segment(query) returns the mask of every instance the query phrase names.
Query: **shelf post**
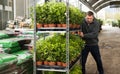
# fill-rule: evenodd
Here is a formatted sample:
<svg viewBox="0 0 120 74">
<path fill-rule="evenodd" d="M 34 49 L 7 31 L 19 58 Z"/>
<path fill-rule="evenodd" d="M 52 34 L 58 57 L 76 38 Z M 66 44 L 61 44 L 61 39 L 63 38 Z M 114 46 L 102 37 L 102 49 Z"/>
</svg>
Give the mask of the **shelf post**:
<svg viewBox="0 0 120 74">
<path fill-rule="evenodd" d="M 38 73 L 36 71 L 36 0 L 33 0 L 33 4 L 34 2 L 33 7 L 34 19 L 34 46 L 32 47 L 34 47 L 33 60 L 33 66 L 34 64 L 33 70 L 33 74 L 34 74 Z"/>
<path fill-rule="evenodd" d="M 67 73 L 65 74 L 69 74 L 69 0 L 66 0 L 66 26 L 67 24 L 66 33 L 66 57 L 67 69 Z"/>
</svg>

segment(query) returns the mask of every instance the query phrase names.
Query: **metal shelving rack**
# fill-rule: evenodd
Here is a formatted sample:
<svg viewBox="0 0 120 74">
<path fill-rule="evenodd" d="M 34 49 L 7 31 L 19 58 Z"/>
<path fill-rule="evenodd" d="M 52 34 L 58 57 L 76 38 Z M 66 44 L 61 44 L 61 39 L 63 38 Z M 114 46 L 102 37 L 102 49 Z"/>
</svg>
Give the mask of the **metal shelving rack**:
<svg viewBox="0 0 120 74">
<path fill-rule="evenodd" d="M 65 28 L 42 28 L 38 29 L 38 32 L 41 33 L 66 33 L 66 62 L 67 64 L 66 68 L 62 69 L 58 69 L 50 68 L 49 69 L 45 68 L 37 68 L 36 65 L 36 46 L 35 48 L 36 44 L 36 39 L 37 41 L 36 36 L 36 29 L 37 31 L 36 26 L 36 20 L 34 20 L 34 53 L 33 57 L 34 55 L 33 60 L 34 69 L 33 72 L 34 70 L 33 74 L 36 74 L 37 73 L 36 70 L 43 71 L 51 71 L 62 72 L 66 72 L 66 74 L 69 74 L 70 69 L 71 69 L 80 58 L 81 57 L 77 58 L 76 58 L 75 62 L 72 64 L 69 63 L 69 31 L 70 33 L 69 24 L 69 0 L 66 0 L 66 15 L 65 13 L 66 17 L 66 21 L 67 27 Z M 36 0 L 34 0 L 34 19 L 36 19 L 36 11 L 35 10 Z M 75 30 L 70 30 L 73 31 Z"/>
</svg>

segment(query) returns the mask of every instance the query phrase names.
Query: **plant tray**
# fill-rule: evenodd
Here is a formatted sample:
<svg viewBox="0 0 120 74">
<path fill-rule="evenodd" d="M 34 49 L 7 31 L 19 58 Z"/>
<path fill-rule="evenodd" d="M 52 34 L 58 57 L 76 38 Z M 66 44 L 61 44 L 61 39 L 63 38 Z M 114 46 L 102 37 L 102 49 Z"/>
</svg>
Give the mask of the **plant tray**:
<svg viewBox="0 0 120 74">
<path fill-rule="evenodd" d="M 57 66 L 49 66 L 45 65 L 41 65 L 36 67 L 38 67 L 38 68 L 51 69 L 65 69 L 67 67 Z"/>
<path fill-rule="evenodd" d="M 79 59 L 80 61 L 81 55 L 80 53 L 77 58 L 72 62 L 70 64 L 69 68 L 71 69 L 75 64 Z"/>
</svg>

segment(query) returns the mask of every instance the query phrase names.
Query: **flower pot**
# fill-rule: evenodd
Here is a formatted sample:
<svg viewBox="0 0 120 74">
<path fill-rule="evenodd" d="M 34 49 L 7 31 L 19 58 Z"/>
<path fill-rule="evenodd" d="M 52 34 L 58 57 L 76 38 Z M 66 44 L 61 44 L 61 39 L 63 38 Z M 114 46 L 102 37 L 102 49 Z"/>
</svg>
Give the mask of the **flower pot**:
<svg viewBox="0 0 120 74">
<path fill-rule="evenodd" d="M 75 32 L 71 32 L 71 34 L 75 34 Z"/>
<path fill-rule="evenodd" d="M 54 24 L 49 24 L 49 27 L 56 27 L 56 25 Z"/>
<path fill-rule="evenodd" d="M 57 24 L 57 27 L 62 27 L 62 24 Z"/>
<path fill-rule="evenodd" d="M 69 27 L 72 29 L 73 27 L 73 25 L 71 23 Z"/>
<path fill-rule="evenodd" d="M 49 62 L 49 66 L 55 66 L 57 64 L 54 62 Z"/>
<path fill-rule="evenodd" d="M 62 66 L 65 67 L 67 66 L 67 64 L 63 62 L 62 61 Z"/>
<path fill-rule="evenodd" d="M 77 29 L 81 28 L 80 27 L 80 25 L 77 25 Z"/>
<path fill-rule="evenodd" d="M 62 27 L 66 28 L 66 24 L 62 24 Z"/>
<path fill-rule="evenodd" d="M 48 61 L 44 61 L 44 65 L 48 65 L 50 63 Z"/>
<path fill-rule="evenodd" d="M 37 66 L 39 66 L 43 64 L 43 62 L 42 61 L 38 61 L 36 62 Z"/>
<path fill-rule="evenodd" d="M 42 24 L 37 23 L 37 27 L 38 29 L 42 27 Z"/>
<path fill-rule="evenodd" d="M 57 62 L 58 67 L 59 66 L 62 66 L 62 62 Z"/>
<path fill-rule="evenodd" d="M 73 26 L 74 30 L 77 26 L 75 23 Z"/>
<path fill-rule="evenodd" d="M 49 27 L 48 24 L 44 24 L 43 27 L 45 28 Z"/>
</svg>

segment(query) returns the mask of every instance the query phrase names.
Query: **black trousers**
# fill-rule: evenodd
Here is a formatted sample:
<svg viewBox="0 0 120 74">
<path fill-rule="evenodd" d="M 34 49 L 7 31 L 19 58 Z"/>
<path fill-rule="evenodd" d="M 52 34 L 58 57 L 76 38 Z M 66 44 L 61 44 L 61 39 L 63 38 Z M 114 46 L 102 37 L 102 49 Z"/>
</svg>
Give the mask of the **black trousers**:
<svg viewBox="0 0 120 74">
<path fill-rule="evenodd" d="M 81 61 L 82 65 L 82 74 L 86 74 L 85 66 L 88 55 L 89 51 L 91 53 L 93 57 L 96 62 L 98 71 L 99 71 L 99 74 L 104 74 L 102 63 L 100 54 L 99 50 L 99 46 L 98 45 L 94 45 L 90 46 L 86 45 L 84 49 L 82 51 L 82 61 L 81 59 L 82 63 Z"/>
</svg>

